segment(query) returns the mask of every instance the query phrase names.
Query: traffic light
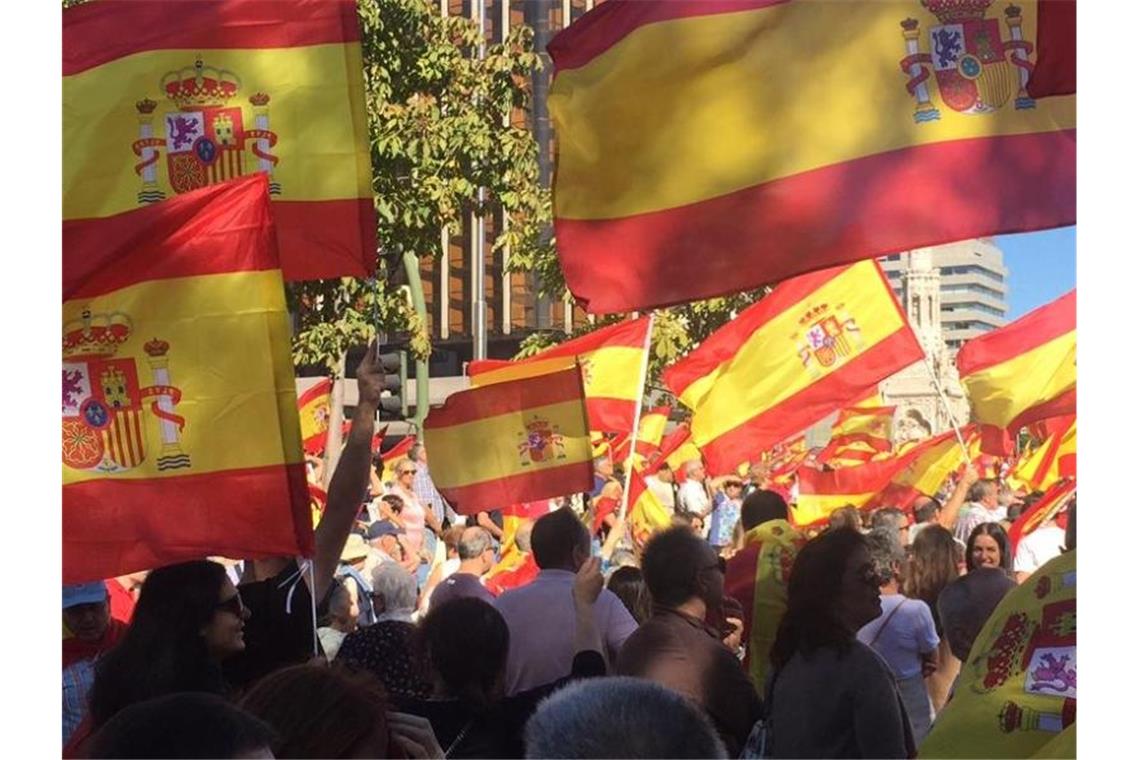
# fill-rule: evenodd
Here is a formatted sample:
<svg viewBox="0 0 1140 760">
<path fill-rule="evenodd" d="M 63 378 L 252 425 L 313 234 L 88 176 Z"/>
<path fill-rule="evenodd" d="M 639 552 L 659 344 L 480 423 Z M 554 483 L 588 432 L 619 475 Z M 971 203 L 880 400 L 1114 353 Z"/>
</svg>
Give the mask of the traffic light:
<svg viewBox="0 0 1140 760">
<path fill-rule="evenodd" d="M 405 350 L 381 354 L 378 358 L 384 373 L 384 382 L 379 411 L 381 420 L 404 420 L 407 416 L 407 404 L 404 395 L 408 375 L 407 368 L 407 355 Z"/>
</svg>

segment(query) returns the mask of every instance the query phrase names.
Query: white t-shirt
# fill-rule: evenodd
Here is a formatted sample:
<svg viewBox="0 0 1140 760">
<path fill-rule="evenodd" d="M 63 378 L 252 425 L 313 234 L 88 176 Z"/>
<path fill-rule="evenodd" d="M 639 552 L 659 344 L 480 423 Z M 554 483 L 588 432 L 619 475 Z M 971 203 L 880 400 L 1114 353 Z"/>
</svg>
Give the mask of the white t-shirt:
<svg viewBox="0 0 1140 760">
<path fill-rule="evenodd" d="M 1049 525 L 1040 528 L 1026 535 L 1019 541 L 1013 564 L 1013 571 L 1018 572 L 1032 573 L 1050 560 L 1060 555 L 1064 546 L 1065 538 L 1065 531 L 1056 525 Z"/>
<path fill-rule="evenodd" d="M 678 507 L 683 510 L 695 514 L 702 515 L 709 511 L 710 499 L 703 483 L 692 480 L 687 480 L 679 486 L 677 499 Z"/>
</svg>

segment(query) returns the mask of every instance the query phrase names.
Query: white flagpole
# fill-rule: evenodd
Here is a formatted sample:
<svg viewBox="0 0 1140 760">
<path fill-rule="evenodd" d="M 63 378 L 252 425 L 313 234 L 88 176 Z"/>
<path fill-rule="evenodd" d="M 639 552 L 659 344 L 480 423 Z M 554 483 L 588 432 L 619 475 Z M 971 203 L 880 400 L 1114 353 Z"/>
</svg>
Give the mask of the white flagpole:
<svg viewBox="0 0 1140 760">
<path fill-rule="evenodd" d="M 655 313 L 650 313 L 643 351 L 643 358 L 639 377 L 638 396 L 630 442 L 630 455 L 628 459 L 629 465 L 624 484 L 622 500 L 619 513 L 619 521 L 624 520 L 627 513 L 634 457 L 636 453 L 636 446 L 640 423 L 645 384 L 647 379 L 648 361 L 654 323 Z"/>
<path fill-rule="evenodd" d="M 969 450 L 965 442 L 961 433 L 959 424 L 948 402 L 941 384 L 939 380 L 928 355 L 924 352 L 923 356 L 924 362 L 930 376 L 932 384 L 935 389 L 954 430 L 957 439 L 961 447 L 968 465 L 970 459 Z"/>
</svg>

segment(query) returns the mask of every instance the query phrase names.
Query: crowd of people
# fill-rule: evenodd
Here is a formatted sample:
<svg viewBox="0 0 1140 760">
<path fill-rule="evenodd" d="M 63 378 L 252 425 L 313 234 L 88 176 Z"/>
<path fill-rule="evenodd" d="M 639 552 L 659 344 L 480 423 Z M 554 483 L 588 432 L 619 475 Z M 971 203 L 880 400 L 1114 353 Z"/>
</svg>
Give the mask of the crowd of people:
<svg viewBox="0 0 1140 760">
<path fill-rule="evenodd" d="M 824 525 L 794 526 L 785 496 L 758 466 L 746 475 L 709 478 L 698 460 L 684 465 L 681 484 L 665 466 L 646 479 L 674 520 L 642 545 L 629 545 L 621 511 L 595 521 L 597 504 L 619 481 L 604 463 L 593 493 L 553 500 L 529 517 L 455 514 L 432 484 L 426 450 L 418 445 L 386 475 L 370 449 L 381 374 L 370 351 L 358 371 L 360 402 L 318 523 L 312 559 L 200 560 L 63 590 L 63 741 L 69 757 L 910 757 L 954 694 L 958 669 L 988 617 L 1007 592 L 1075 540 L 1075 505 L 1022 541 L 1013 557 L 1006 529 L 1025 499 L 968 468 L 941 499 L 923 498 L 910 509 L 837 510 Z"/>
</svg>

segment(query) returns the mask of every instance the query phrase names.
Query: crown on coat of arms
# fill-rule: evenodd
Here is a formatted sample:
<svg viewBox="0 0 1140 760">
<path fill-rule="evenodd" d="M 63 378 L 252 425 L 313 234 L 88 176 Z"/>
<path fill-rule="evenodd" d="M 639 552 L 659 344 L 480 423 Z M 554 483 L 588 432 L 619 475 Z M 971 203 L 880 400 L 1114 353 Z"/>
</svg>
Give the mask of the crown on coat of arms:
<svg viewBox="0 0 1140 760">
<path fill-rule="evenodd" d="M 828 310 L 828 304 L 824 303 L 815 306 L 809 309 L 800 317 L 799 322 L 800 326 L 805 325 L 811 322 Z"/>
<path fill-rule="evenodd" d="M 162 77 L 161 86 L 168 99 L 172 101 L 182 110 L 189 110 L 197 108 L 221 106 L 234 96 L 240 87 L 240 79 L 232 72 L 204 64 L 201 57 L 197 57 L 193 66 L 169 72 Z"/>
<path fill-rule="evenodd" d="M 949 24 L 972 20 L 982 20 L 993 0 L 921 0 L 923 6 L 937 17 L 942 24 Z"/>
<path fill-rule="evenodd" d="M 74 320 L 64 325 L 62 348 L 64 359 L 79 357 L 88 357 L 106 358 L 114 355 L 120 346 L 129 339 L 132 329 L 131 323 L 128 317 L 122 313 L 100 314 L 93 314 L 88 310 L 83 310 L 80 320 Z"/>
<path fill-rule="evenodd" d="M 145 353 L 152 357 L 158 357 L 165 356 L 169 349 L 169 343 L 159 339 L 155 338 L 143 345 L 143 348 Z"/>
</svg>

